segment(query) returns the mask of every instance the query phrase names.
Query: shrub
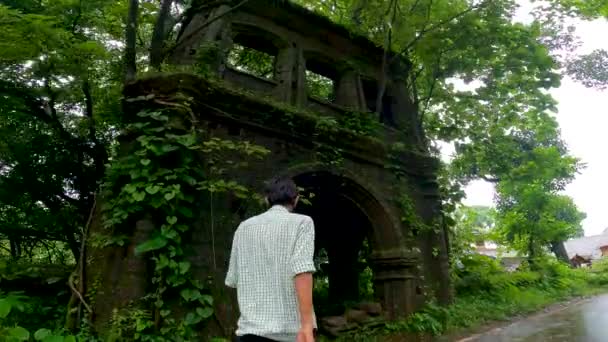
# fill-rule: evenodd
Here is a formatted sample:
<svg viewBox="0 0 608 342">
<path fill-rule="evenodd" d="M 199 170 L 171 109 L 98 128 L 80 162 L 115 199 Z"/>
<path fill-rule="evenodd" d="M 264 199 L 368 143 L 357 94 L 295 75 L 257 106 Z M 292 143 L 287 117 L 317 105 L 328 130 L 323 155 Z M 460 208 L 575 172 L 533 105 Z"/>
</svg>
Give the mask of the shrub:
<svg viewBox="0 0 608 342">
<path fill-rule="evenodd" d="M 0 340 L 9 342 L 28 341 L 33 340 L 47 342 L 76 342 L 76 337 L 62 332 L 61 329 L 55 329 L 55 332 L 45 328 L 39 329 L 32 333 L 27 329 L 16 323 L 17 320 L 25 322 L 28 322 L 27 316 L 22 313 L 31 312 L 32 303 L 32 298 L 25 296 L 22 293 L 14 292 L 13 293 L 3 294 L 0 293 Z M 22 319 L 15 319 L 20 317 Z M 18 315 L 20 313 L 23 315 Z"/>
</svg>

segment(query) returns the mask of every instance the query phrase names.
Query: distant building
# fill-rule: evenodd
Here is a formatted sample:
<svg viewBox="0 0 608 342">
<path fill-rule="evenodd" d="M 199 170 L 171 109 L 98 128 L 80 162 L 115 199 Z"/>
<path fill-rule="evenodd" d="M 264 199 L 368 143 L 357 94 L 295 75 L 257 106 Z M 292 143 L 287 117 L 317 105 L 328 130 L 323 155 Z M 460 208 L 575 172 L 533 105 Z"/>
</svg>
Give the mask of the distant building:
<svg viewBox="0 0 608 342">
<path fill-rule="evenodd" d="M 516 252 L 506 250 L 505 248 L 498 245 L 492 242 L 486 241 L 478 241 L 475 246 L 476 253 L 490 257 L 495 259 L 499 259 L 501 264 L 506 270 L 511 272 L 516 270 L 524 259 L 524 258 L 519 256 Z"/>
<path fill-rule="evenodd" d="M 569 240 L 564 243 L 568 257 L 573 265 L 578 266 L 591 263 L 604 257 L 608 256 L 608 228 L 599 235 L 583 237 Z"/>
</svg>

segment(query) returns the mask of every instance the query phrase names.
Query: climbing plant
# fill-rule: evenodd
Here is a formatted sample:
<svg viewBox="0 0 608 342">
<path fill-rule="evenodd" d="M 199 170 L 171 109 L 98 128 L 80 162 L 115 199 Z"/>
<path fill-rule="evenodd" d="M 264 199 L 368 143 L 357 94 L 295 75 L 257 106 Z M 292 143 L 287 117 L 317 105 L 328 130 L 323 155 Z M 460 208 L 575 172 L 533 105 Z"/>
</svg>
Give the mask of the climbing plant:
<svg viewBox="0 0 608 342">
<path fill-rule="evenodd" d="M 129 338 L 139 341 L 190 341 L 196 339 L 199 324 L 212 316 L 214 299 L 201 281 L 193 276 L 189 259 L 181 242 L 189 238 L 195 223 L 200 217 L 193 210 L 205 194 L 228 192 L 240 198 L 249 198 L 254 195 L 244 186 L 227 178 L 226 173 L 245 164 L 231 160 L 229 156 L 242 155 L 254 158 L 261 158 L 268 152 L 265 148 L 245 142 L 239 142 L 204 136 L 191 122 L 186 124 L 183 116 L 176 115 L 176 110 L 155 110 L 137 113 L 138 122 L 130 124 L 127 129 L 128 134 L 137 138 L 131 145 L 123 146 L 110 166 L 103 196 L 109 200 L 104 208 L 105 219 L 104 226 L 109 235 L 115 237 L 132 236 L 133 223 L 144 220 L 156 225 L 146 241 L 136 246 L 136 253 L 147 257 L 154 263 L 153 290 L 125 314 L 117 311 L 114 321 L 119 327 L 113 330 L 114 338 L 124 338 L 124 332 L 128 331 Z M 123 239 L 114 239 L 113 243 L 124 244 Z M 179 315 L 170 308 L 180 308 Z"/>
</svg>

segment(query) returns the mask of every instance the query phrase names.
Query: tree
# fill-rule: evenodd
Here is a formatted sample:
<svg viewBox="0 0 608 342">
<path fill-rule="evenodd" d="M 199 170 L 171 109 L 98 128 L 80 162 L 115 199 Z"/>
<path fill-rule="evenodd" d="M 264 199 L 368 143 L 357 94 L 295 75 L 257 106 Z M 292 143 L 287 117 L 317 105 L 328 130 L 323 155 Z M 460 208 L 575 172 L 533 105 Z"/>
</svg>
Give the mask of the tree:
<svg viewBox="0 0 608 342">
<path fill-rule="evenodd" d="M 571 19 L 578 18 L 586 20 L 604 19 L 608 19 L 608 2 L 604 0 L 590 0 L 586 1 L 564 0 L 550 0 L 544 12 L 551 12 L 544 16 L 544 22 L 546 27 L 550 27 L 554 34 L 548 36 L 548 43 L 551 44 L 557 42 L 558 48 L 564 37 L 571 37 L 575 31 L 574 27 L 564 28 L 562 24 L 566 18 Z M 604 89 L 608 86 L 608 63 L 607 52 L 601 49 L 595 50 L 590 53 L 582 55 L 577 55 L 574 49 L 568 49 L 567 53 L 562 59 L 565 73 L 572 77 L 586 86 Z"/>
<path fill-rule="evenodd" d="M 106 144 L 113 135 L 106 123 L 117 113 L 111 113 L 115 108 L 119 108 L 117 95 L 112 84 L 112 49 L 105 45 L 113 36 L 102 24 L 106 13 L 114 2 L 106 0 L 95 0 L 86 2 L 60 1 L 45 4 L 35 1 L 3 1 L 0 7 L 0 20 L 4 35 L 1 42 L 0 57 L 0 95 L 3 99 L 0 105 L 0 128 L 3 133 L 0 139 L 0 164 L 2 168 L 0 179 L 0 219 L 2 237 L 10 240 L 14 257 L 19 257 L 21 248 L 26 243 L 33 244 L 45 241 L 66 242 L 76 258 L 80 255 L 81 233 L 93 204 L 97 184 L 103 176 L 107 159 Z"/>
<path fill-rule="evenodd" d="M 559 194 L 574 177 L 581 166 L 576 159 L 567 155 L 567 150 L 558 137 L 557 124 L 549 116 L 541 115 L 532 120 L 520 122 L 521 131 L 513 129 L 506 134 L 490 137 L 485 144 L 467 146 L 455 160 L 453 164 L 454 172 L 468 179 L 479 177 L 497 184 L 497 200 L 498 220 L 497 225 L 502 241 L 533 258 L 539 255 L 544 248 L 550 246 L 557 256 L 563 260 L 568 258 L 560 244 L 582 231 L 580 224 L 585 215 L 579 213 L 571 199 Z"/>
<path fill-rule="evenodd" d="M 509 183 L 500 185 L 499 190 L 503 199 L 499 209 L 499 220 L 497 224 L 500 236 L 511 246 L 518 250 L 527 254 L 529 260 L 533 262 L 535 258 L 542 254 L 544 248 L 549 247 L 561 261 L 568 262 L 569 257 L 560 248 L 560 243 L 570 238 L 581 235 L 582 231 L 581 222 L 585 216 L 576 207 L 571 198 L 546 191 L 537 184 L 527 184 L 514 187 Z"/>
<path fill-rule="evenodd" d="M 453 259 L 457 260 L 466 255 L 474 252 L 474 245 L 487 241 L 491 232 L 495 226 L 495 221 L 494 219 L 495 213 L 493 209 L 485 206 L 460 206 L 453 214 L 455 223 L 452 229 L 451 250 Z"/>
</svg>

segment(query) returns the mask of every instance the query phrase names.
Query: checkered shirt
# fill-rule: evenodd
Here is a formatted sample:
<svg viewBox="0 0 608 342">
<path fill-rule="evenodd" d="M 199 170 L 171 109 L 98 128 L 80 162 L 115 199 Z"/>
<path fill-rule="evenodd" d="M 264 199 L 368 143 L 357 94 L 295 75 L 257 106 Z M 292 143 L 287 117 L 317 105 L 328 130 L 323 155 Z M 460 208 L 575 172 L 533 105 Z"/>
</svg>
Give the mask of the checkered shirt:
<svg viewBox="0 0 608 342">
<path fill-rule="evenodd" d="M 274 206 L 266 212 L 242 222 L 235 233 L 227 276 L 225 281 L 226 285 L 237 289 L 238 302 L 241 315 L 238 322 L 237 336 L 252 334 L 279 341 L 294 342 L 300 326 L 300 318 L 294 278 L 297 274 L 316 271 L 313 260 L 314 246 L 314 224 L 310 217 L 292 213 L 282 206 Z"/>
</svg>

